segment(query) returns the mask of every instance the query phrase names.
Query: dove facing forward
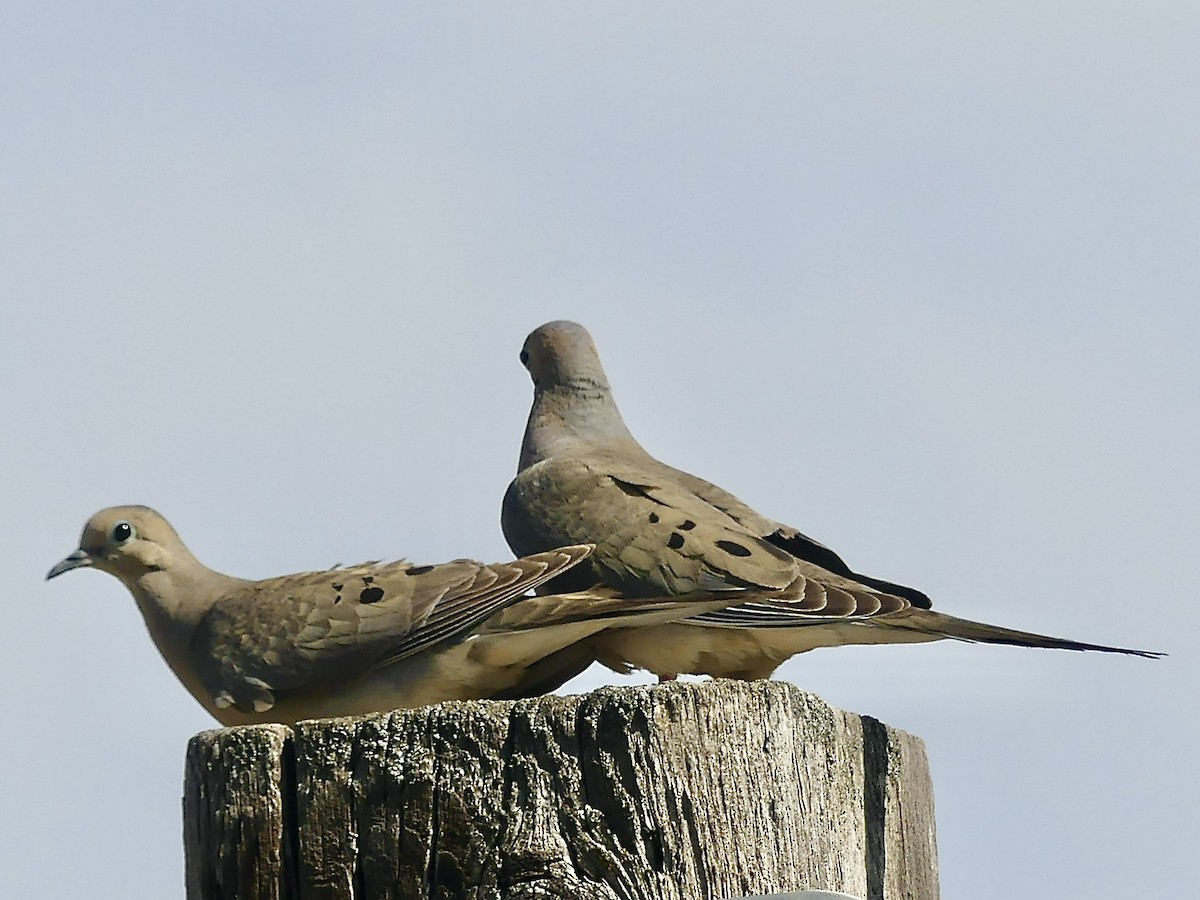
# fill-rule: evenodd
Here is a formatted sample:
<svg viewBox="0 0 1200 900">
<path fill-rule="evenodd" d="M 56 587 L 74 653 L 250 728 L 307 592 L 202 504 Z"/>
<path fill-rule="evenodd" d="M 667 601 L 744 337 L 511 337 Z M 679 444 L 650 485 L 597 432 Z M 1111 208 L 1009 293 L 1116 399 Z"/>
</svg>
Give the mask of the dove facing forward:
<svg viewBox="0 0 1200 900">
<path fill-rule="evenodd" d="M 292 723 L 301 719 L 363 714 L 457 699 L 513 698 L 551 691 L 592 662 L 584 640 L 604 629 L 666 620 L 691 613 L 676 597 L 635 604 L 596 592 L 527 598 L 525 593 L 580 562 L 591 553 L 591 545 L 567 546 L 491 566 L 465 559 L 434 565 L 416 565 L 403 561 L 364 564 L 253 581 L 216 573 L 197 560 L 162 516 L 147 507 L 122 506 L 99 511 L 85 525 L 78 549 L 50 569 L 46 579 L 87 566 L 115 575 L 133 595 L 157 649 L 188 691 L 222 724 Z"/>
<path fill-rule="evenodd" d="M 631 597 L 668 593 L 681 596 L 742 595 L 746 603 L 654 627 L 596 637 L 596 657 L 619 672 L 641 667 L 667 679 L 681 672 L 747 679 L 766 678 L 790 655 L 825 645 L 921 642 L 949 638 L 979 642 L 1156 656 L 1161 654 L 1077 642 L 971 622 L 932 611 L 929 597 L 917 590 L 855 572 L 832 550 L 792 528 L 767 518 L 718 486 L 660 462 L 641 447 L 624 424 L 590 334 L 576 323 L 557 320 L 531 332 L 519 356 L 533 378 L 534 399 L 523 441 L 517 475 L 504 496 L 501 520 L 506 539 L 515 553 L 526 554 L 569 543 L 594 543 L 589 559 L 554 580 L 549 590 L 569 584 L 574 590 L 605 584 Z"/>
</svg>

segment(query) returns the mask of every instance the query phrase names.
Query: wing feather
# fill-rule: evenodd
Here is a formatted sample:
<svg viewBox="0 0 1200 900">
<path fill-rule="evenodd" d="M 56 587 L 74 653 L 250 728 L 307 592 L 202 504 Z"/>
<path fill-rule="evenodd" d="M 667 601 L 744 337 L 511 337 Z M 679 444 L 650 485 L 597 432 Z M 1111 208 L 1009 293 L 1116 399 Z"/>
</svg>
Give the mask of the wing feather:
<svg viewBox="0 0 1200 900">
<path fill-rule="evenodd" d="M 211 695 L 246 710 L 265 711 L 282 694 L 319 689 L 324 684 L 352 679 L 468 635 L 497 611 L 517 601 L 529 591 L 588 557 L 592 545 L 570 546 L 508 562 L 487 565 L 471 560 L 457 560 L 433 566 L 414 566 L 404 561 L 364 564 L 254 582 L 216 602 L 199 625 L 193 642 L 203 662 L 200 675 Z"/>
</svg>

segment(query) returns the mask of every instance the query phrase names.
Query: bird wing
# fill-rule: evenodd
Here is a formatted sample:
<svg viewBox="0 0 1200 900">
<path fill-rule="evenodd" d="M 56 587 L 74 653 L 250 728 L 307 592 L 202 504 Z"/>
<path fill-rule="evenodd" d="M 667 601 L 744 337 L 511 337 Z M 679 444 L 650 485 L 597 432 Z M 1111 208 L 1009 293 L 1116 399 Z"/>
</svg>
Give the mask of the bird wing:
<svg viewBox="0 0 1200 900">
<path fill-rule="evenodd" d="M 720 487 L 687 472 L 659 463 L 668 476 L 754 533 L 773 545 L 800 559 L 814 564 L 826 570 L 849 578 L 880 591 L 904 597 L 915 607 L 929 609 L 932 604 L 928 596 L 919 590 L 855 571 L 832 549 L 795 528 L 762 515 L 737 497 Z"/>
<path fill-rule="evenodd" d="M 642 596 L 751 588 L 780 589 L 792 583 L 797 572 L 794 557 L 755 534 L 727 514 L 683 486 L 642 467 L 608 455 L 598 454 L 583 458 L 547 458 L 523 470 L 511 484 L 505 498 L 501 522 L 510 545 L 521 549 L 580 541 L 570 535 L 586 535 L 597 545 L 589 564 L 600 580 L 633 596 Z"/>
<path fill-rule="evenodd" d="M 590 545 L 563 548 L 504 563 L 487 565 L 466 559 L 435 565 L 414 566 L 404 561 L 364 564 L 259 581 L 217 601 L 199 625 L 192 645 L 202 680 L 219 708 L 234 705 L 247 711 L 266 712 L 281 694 L 313 690 L 360 677 L 370 671 L 431 650 L 469 634 L 500 609 L 517 601 L 529 590 L 584 559 L 591 551 Z"/>
</svg>

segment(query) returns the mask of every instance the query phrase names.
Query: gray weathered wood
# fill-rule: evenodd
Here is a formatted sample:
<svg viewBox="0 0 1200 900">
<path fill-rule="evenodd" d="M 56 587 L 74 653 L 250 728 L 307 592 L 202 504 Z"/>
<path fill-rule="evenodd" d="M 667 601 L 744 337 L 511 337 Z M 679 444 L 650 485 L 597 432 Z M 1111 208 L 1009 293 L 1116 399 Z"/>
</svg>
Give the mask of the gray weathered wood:
<svg viewBox="0 0 1200 900">
<path fill-rule="evenodd" d="M 285 849 L 292 829 L 287 819 L 285 790 L 291 779 L 286 771 L 291 739 L 290 729 L 275 724 L 204 732 L 191 739 L 187 753 L 183 810 L 188 900 L 278 900 L 291 895 L 284 890 Z"/>
<path fill-rule="evenodd" d="M 246 898 L 357 900 L 420 898 L 639 900 L 703 900 L 809 889 L 841 891 L 870 900 L 933 900 L 938 897 L 931 786 L 920 739 L 831 707 L 783 682 L 715 682 L 603 689 L 586 695 L 507 702 L 463 702 L 360 718 L 302 722 L 292 729 L 264 726 L 208 732 L 194 738 L 189 749 L 184 813 L 189 899 Z"/>
</svg>

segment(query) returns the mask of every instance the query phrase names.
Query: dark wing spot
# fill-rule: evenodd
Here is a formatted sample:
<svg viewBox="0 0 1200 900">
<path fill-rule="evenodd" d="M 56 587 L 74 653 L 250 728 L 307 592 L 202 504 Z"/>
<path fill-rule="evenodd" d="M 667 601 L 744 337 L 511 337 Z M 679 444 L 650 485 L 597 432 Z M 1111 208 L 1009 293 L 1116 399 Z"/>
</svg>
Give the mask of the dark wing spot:
<svg viewBox="0 0 1200 900">
<path fill-rule="evenodd" d="M 433 570 L 434 566 L 430 565 L 422 565 L 408 568 L 405 574 L 412 576 L 425 574 Z"/>
<path fill-rule="evenodd" d="M 613 477 L 611 479 L 619 489 L 629 496 L 644 497 L 645 493 L 636 485 L 624 481 L 618 478 Z"/>
<path fill-rule="evenodd" d="M 341 594 L 337 594 L 334 599 L 334 601 L 333 601 L 335 605 L 341 602 L 342 598 Z"/>
<path fill-rule="evenodd" d="M 378 602 L 383 599 L 385 593 L 383 589 L 378 587 L 365 588 L 360 594 L 359 599 L 360 603 L 366 604 L 370 604 Z"/>
<path fill-rule="evenodd" d="M 684 544 L 685 540 L 683 536 L 677 532 L 672 532 L 668 540 L 668 547 L 672 549 L 680 549 Z"/>
<path fill-rule="evenodd" d="M 696 527 L 696 523 L 690 519 L 684 521 L 678 528 L 683 531 L 688 531 L 693 529 Z"/>
<path fill-rule="evenodd" d="M 735 542 L 724 540 L 716 540 L 716 546 L 730 555 L 744 558 L 752 555 L 752 550 L 742 545 Z"/>
<path fill-rule="evenodd" d="M 344 584 L 336 584 L 335 582 L 332 586 L 336 592 L 340 592 L 344 589 Z"/>
<path fill-rule="evenodd" d="M 649 515 L 648 519 L 650 523 L 654 524 L 659 522 L 660 518 L 657 513 L 651 512 Z"/>
<path fill-rule="evenodd" d="M 373 576 L 362 576 L 362 579 L 365 585 L 370 585 L 375 580 Z"/>
</svg>

